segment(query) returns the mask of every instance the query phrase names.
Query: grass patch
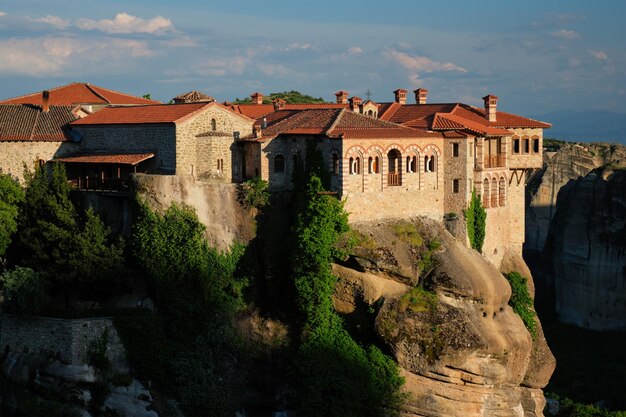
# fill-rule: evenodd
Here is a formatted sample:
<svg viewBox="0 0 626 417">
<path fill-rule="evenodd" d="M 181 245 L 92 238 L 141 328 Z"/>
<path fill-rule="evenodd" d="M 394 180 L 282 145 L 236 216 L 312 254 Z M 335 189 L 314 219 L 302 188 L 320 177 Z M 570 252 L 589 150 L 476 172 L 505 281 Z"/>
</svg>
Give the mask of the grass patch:
<svg viewBox="0 0 626 417">
<path fill-rule="evenodd" d="M 416 286 L 402 296 L 400 299 L 398 308 L 400 312 L 404 312 L 407 310 L 417 313 L 435 310 L 437 303 L 437 298 L 435 293 L 427 290 L 420 286 Z"/>
<path fill-rule="evenodd" d="M 393 225 L 393 232 L 401 241 L 410 245 L 418 247 L 424 245 L 424 239 L 415 225 L 414 223 L 403 222 Z"/>
</svg>

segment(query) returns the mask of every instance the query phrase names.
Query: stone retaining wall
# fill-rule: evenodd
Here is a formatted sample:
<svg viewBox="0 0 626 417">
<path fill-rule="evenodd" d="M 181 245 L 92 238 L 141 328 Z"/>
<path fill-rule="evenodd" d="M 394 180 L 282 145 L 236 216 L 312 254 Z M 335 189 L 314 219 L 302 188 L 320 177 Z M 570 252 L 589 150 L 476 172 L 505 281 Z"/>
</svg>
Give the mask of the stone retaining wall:
<svg viewBox="0 0 626 417">
<path fill-rule="evenodd" d="M 108 335 L 106 356 L 114 364 L 125 363 L 125 351 L 111 318 L 103 318 L 62 319 L 42 317 L 30 317 L 6 314 L 0 314 L 0 346 L 4 352 L 30 353 L 48 355 L 68 364 L 78 365 L 88 363 L 90 349 L 103 335 L 108 328 Z"/>
</svg>

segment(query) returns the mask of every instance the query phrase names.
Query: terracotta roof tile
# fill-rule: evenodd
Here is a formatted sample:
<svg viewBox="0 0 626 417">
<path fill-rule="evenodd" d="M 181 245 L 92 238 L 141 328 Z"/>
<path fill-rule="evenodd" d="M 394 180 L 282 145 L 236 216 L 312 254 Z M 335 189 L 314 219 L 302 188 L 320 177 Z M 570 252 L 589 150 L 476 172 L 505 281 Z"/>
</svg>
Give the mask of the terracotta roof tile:
<svg viewBox="0 0 626 417">
<path fill-rule="evenodd" d="M 91 154 L 80 154 L 70 155 L 54 159 L 58 162 L 69 163 L 87 163 L 110 164 L 132 165 L 136 165 L 155 156 L 154 153 L 96 153 Z"/>
<path fill-rule="evenodd" d="M 43 112 L 41 107 L 33 105 L 10 105 L 0 105 L 0 141 L 67 141 L 71 140 L 67 126 L 71 122 L 77 119 L 72 106 L 50 106 L 49 112 Z"/>
<path fill-rule="evenodd" d="M 214 98 L 206 94 L 193 90 L 178 96 L 173 99 L 175 103 L 181 103 L 202 102 L 214 102 L 215 100 Z"/>
<path fill-rule="evenodd" d="M 65 106 L 83 104 L 109 105 L 107 104 L 126 105 L 153 104 L 159 103 L 158 101 L 146 99 L 107 89 L 87 83 L 72 83 L 67 85 L 56 87 L 49 90 L 49 105 Z M 42 91 L 22 96 L 1 100 L 0 104 L 30 104 L 43 105 Z"/>
<path fill-rule="evenodd" d="M 175 123 L 201 110 L 205 107 L 218 105 L 214 103 L 202 103 L 169 104 L 134 106 L 108 107 L 76 121 L 71 125 L 102 125 L 125 124 L 152 124 Z"/>
</svg>

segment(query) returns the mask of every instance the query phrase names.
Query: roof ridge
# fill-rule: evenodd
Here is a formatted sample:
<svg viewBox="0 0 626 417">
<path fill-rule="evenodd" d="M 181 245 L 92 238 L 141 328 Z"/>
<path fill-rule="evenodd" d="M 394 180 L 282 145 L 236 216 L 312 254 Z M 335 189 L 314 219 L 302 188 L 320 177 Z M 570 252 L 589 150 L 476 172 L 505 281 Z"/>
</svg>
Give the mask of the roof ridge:
<svg viewBox="0 0 626 417">
<path fill-rule="evenodd" d="M 41 112 L 42 111 L 36 111 L 35 118 L 31 132 L 29 136 L 29 140 L 33 140 L 34 134 L 35 131 L 39 120 L 39 116 Z"/>
<path fill-rule="evenodd" d="M 335 119 L 329 128 L 325 131 L 326 136 L 330 136 L 332 131 L 344 116 L 345 114 L 346 109 L 344 108 L 339 111 L 340 112 L 336 115 Z"/>
<path fill-rule="evenodd" d="M 86 88 L 88 89 L 98 97 L 99 97 L 109 104 L 112 104 L 110 100 L 108 100 L 105 96 L 101 94 L 92 87 L 89 83 L 85 83 Z"/>
</svg>

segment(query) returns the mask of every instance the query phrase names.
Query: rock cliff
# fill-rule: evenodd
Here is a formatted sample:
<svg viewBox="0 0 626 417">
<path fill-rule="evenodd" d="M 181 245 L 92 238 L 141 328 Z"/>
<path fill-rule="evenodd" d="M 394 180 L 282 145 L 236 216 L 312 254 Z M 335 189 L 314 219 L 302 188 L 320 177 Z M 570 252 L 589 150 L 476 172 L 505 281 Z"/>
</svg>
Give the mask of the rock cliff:
<svg viewBox="0 0 626 417">
<path fill-rule="evenodd" d="M 501 273 L 478 253 L 461 244 L 438 223 L 424 220 L 410 222 L 364 223 L 353 225 L 361 238 L 349 262 L 334 267 L 339 283 L 335 299 L 335 307 L 348 317 L 358 316 L 359 305 L 382 305 L 375 319 L 375 331 L 391 349 L 402 369 L 407 382 L 405 388 L 409 395 L 402 415 L 409 416 L 464 416 L 543 416 L 544 397 L 541 389 L 546 385 L 555 367 L 555 360 L 547 346 L 540 327 L 535 341 L 508 304 L 512 289 Z M 517 256 L 509 254 L 503 264 L 505 268 L 522 269 L 521 274 L 529 274 L 524 262 Z"/>
<path fill-rule="evenodd" d="M 626 287 L 625 283 L 626 263 L 625 225 L 626 217 L 626 148 L 622 146 L 595 144 L 588 145 L 566 144 L 555 154 L 546 153 L 544 168 L 529 181 L 530 198 L 526 216 L 526 235 L 525 256 L 533 269 L 545 303 L 553 305 L 561 321 L 597 330 L 626 330 Z"/>
</svg>

